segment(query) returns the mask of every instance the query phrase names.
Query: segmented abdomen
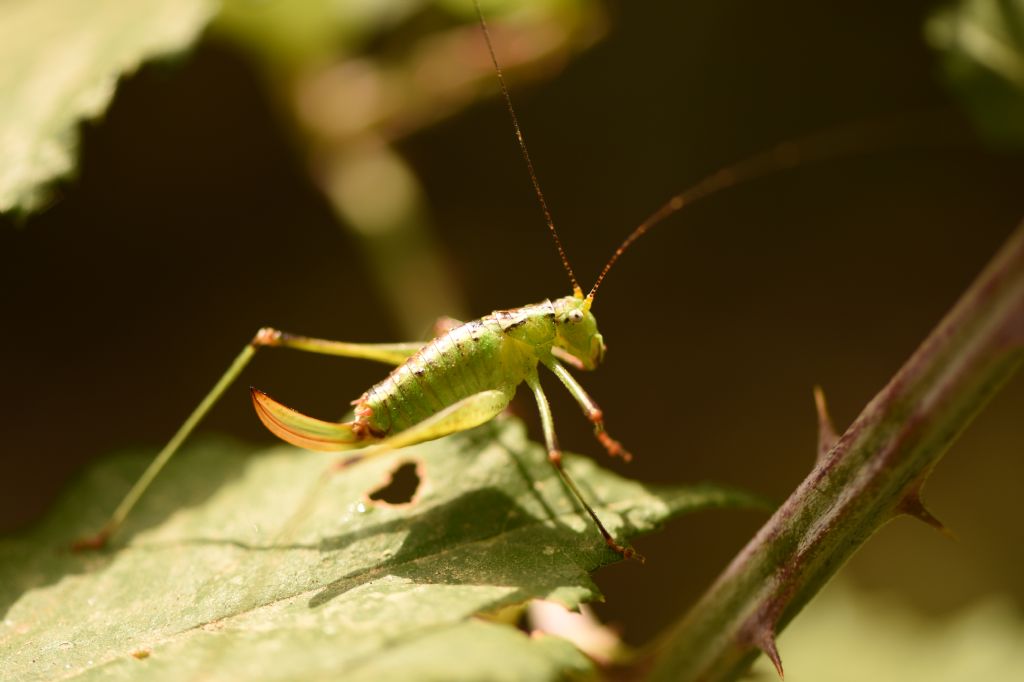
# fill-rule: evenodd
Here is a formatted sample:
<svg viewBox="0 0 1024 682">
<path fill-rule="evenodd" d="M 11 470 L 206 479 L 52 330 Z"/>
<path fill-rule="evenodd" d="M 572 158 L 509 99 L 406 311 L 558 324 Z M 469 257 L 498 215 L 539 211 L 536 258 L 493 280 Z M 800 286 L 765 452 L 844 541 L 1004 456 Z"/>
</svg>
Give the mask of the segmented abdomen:
<svg viewBox="0 0 1024 682">
<path fill-rule="evenodd" d="M 509 379 L 501 361 L 502 345 L 507 341 L 500 325 L 493 320 L 485 318 L 461 325 L 450 332 L 433 340 L 383 380 L 369 389 L 357 402 L 356 415 L 373 434 L 381 436 L 402 431 L 462 399 L 484 390 L 507 388 Z"/>
</svg>

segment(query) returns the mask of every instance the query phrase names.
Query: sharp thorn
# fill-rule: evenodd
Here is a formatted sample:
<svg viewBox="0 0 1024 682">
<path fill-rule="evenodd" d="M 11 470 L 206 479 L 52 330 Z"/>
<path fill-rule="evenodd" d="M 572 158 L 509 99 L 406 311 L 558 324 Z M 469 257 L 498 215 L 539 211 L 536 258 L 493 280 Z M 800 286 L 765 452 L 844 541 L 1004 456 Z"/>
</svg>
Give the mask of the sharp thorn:
<svg viewBox="0 0 1024 682">
<path fill-rule="evenodd" d="M 897 513 L 908 515 L 921 521 L 936 529 L 948 538 L 955 541 L 959 539 L 955 533 L 950 529 L 929 510 L 924 504 L 921 499 L 919 490 L 915 489 L 908 494 L 899 504 L 896 508 Z"/>
<path fill-rule="evenodd" d="M 780 656 L 776 645 L 774 632 L 769 629 L 766 629 L 756 638 L 755 643 L 760 650 L 766 655 L 773 664 L 780 680 L 784 680 L 784 672 Z"/>
<path fill-rule="evenodd" d="M 839 437 L 829 415 L 823 389 L 819 386 L 814 386 L 814 397 L 818 420 L 818 441 L 817 462 L 820 463 L 832 449 L 838 441 Z"/>
</svg>

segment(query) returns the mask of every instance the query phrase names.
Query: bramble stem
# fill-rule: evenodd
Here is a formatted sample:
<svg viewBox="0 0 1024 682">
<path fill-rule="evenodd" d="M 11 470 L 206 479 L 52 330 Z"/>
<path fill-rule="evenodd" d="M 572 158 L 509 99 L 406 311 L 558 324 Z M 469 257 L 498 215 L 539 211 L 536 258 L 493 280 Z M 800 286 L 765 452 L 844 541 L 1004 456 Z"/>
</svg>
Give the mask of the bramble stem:
<svg viewBox="0 0 1024 682">
<path fill-rule="evenodd" d="M 938 525 L 920 502 L 920 488 L 930 471 L 962 430 L 1020 365 L 1024 355 L 1024 228 L 1023 224 L 914 354 L 864 410 L 827 455 L 732 562 L 692 609 L 668 632 L 646 663 L 654 680 L 732 680 L 743 674 L 760 650 L 767 652 L 781 670 L 774 644 L 775 634 L 784 627 L 872 533 L 895 515 L 907 514 Z"/>
</svg>

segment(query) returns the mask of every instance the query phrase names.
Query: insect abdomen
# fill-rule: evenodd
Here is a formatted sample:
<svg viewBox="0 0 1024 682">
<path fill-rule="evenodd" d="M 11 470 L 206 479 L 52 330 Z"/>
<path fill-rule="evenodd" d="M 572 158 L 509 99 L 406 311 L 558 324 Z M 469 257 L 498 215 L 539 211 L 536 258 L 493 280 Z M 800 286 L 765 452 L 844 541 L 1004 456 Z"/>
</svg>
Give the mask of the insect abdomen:
<svg viewBox="0 0 1024 682">
<path fill-rule="evenodd" d="M 499 326 L 485 319 L 465 324 L 434 340 L 396 369 L 384 380 L 371 388 L 360 400 L 360 406 L 371 409 L 366 418 L 371 430 L 384 434 L 395 433 L 410 427 L 462 399 L 485 390 L 514 388 L 521 380 L 509 375 L 503 360 L 503 349 L 507 350 L 506 344 L 514 342 L 506 338 Z"/>
</svg>

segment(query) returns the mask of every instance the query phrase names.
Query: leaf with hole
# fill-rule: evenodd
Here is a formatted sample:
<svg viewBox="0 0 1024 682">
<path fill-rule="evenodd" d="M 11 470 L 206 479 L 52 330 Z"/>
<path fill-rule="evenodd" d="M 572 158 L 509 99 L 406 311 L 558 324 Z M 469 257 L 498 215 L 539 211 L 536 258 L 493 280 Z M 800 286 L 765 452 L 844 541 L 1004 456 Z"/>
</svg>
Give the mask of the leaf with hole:
<svg viewBox="0 0 1024 682">
<path fill-rule="evenodd" d="M 202 440 L 171 464 L 131 518 L 118 545 L 104 553 L 71 554 L 67 544 L 105 518 L 109 503 L 132 481 L 149 457 L 137 454 L 113 458 L 91 469 L 32 533 L 0 542 L 0 605 L 4 613 L 0 649 L 6 675 L 24 680 L 66 677 L 135 677 L 174 679 L 198 675 L 218 679 L 311 678 L 344 674 L 346 680 L 396 678 L 415 669 L 419 679 L 453 679 L 457 665 L 462 679 L 554 679 L 570 671 L 584 672 L 591 664 L 568 643 L 551 637 L 532 638 L 507 625 L 478 619 L 542 597 L 572 606 L 601 597 L 588 572 L 618 557 L 601 543 L 545 460 L 544 448 L 529 442 L 519 421 L 498 419 L 474 430 L 409 448 L 338 471 L 329 457 L 281 446 L 255 455 L 232 441 Z M 613 529 L 627 537 L 651 531 L 671 517 L 704 508 L 757 505 L 751 496 L 711 486 L 653 487 L 620 478 L 583 457 L 567 457 L 567 464 Z M 393 472 L 409 461 L 418 467 L 420 483 L 412 503 L 393 505 L 371 501 L 368 494 L 387 485 Z"/>
</svg>

